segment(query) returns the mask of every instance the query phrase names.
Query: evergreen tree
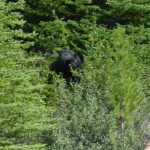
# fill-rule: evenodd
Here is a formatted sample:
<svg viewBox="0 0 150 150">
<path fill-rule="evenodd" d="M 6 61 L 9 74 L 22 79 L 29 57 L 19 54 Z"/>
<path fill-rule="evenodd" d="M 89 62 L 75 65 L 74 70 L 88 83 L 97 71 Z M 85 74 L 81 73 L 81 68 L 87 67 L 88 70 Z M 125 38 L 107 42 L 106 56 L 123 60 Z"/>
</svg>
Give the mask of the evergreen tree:
<svg viewBox="0 0 150 150">
<path fill-rule="evenodd" d="M 31 150 L 41 150 L 46 149 L 45 144 L 41 144 L 44 142 L 44 132 L 51 132 L 52 127 L 50 115 L 53 110 L 46 106 L 44 101 L 45 95 L 44 97 L 45 86 L 43 81 L 38 75 L 38 69 L 40 68 L 35 67 L 34 62 L 37 58 L 32 57 L 32 59 L 24 54 L 24 49 L 28 48 L 32 43 L 24 43 L 23 40 L 25 38 L 29 38 L 30 34 L 23 33 L 22 29 L 24 22 L 21 15 L 18 11 L 23 9 L 24 1 L 12 2 L 6 4 L 6 0 L 1 0 L 0 3 L 0 149 L 5 150 Z"/>
<path fill-rule="evenodd" d="M 114 34 L 111 40 L 112 40 L 112 44 L 109 50 L 110 60 L 109 58 L 107 63 L 108 70 L 107 74 L 108 80 L 108 95 L 110 99 L 112 105 L 114 109 L 115 114 L 118 119 L 120 119 L 122 127 L 122 130 L 125 122 L 126 126 L 132 119 L 132 112 L 136 111 L 141 106 L 145 99 L 142 91 L 142 87 L 140 83 L 140 75 L 138 71 L 136 70 L 138 69 L 136 61 L 136 57 L 132 54 L 132 50 L 133 48 L 130 43 L 128 38 L 125 35 L 125 30 L 119 27 L 119 28 L 114 31 Z"/>
</svg>

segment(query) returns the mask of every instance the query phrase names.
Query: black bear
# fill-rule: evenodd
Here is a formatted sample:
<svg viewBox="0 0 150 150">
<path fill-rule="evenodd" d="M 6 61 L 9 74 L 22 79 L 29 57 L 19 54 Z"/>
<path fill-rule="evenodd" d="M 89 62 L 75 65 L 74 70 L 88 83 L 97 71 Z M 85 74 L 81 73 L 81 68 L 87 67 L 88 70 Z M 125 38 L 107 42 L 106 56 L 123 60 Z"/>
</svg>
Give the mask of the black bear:
<svg viewBox="0 0 150 150">
<path fill-rule="evenodd" d="M 83 63 L 81 59 L 74 51 L 70 50 L 65 50 L 61 52 L 60 53 L 57 60 L 54 64 L 53 66 L 53 70 L 58 74 L 60 74 L 61 73 L 66 80 L 69 81 L 78 82 L 79 84 L 80 80 L 80 77 L 78 76 L 74 76 L 71 70 L 73 69 L 74 70 L 78 70 L 76 71 L 80 72 L 82 63 Z"/>
</svg>

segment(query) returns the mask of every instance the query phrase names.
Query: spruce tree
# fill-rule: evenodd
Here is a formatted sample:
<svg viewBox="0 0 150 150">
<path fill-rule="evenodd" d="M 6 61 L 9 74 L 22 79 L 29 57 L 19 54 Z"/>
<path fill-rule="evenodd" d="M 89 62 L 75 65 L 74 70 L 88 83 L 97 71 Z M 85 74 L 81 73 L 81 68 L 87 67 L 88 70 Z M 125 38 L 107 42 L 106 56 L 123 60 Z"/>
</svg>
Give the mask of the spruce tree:
<svg viewBox="0 0 150 150">
<path fill-rule="evenodd" d="M 24 1 L 12 2 L 6 4 L 6 0 L 1 0 L 0 3 L 0 149 L 3 150 L 31 150 L 41 150 L 46 149 L 44 144 L 42 144 L 44 140 L 44 132 L 50 132 L 52 127 L 50 116 L 52 109 L 51 109 L 45 105 L 44 98 L 45 84 L 44 86 L 42 79 L 38 75 L 38 68 L 35 67 L 33 62 L 38 58 L 31 57 L 32 59 L 26 56 L 23 50 L 27 48 L 32 44 L 30 43 L 24 43 L 23 38 L 29 38 L 30 34 L 23 33 L 22 29 L 24 22 L 21 15 L 18 11 L 22 10 L 24 5 Z"/>
<path fill-rule="evenodd" d="M 125 36 L 125 31 L 123 28 L 119 27 L 119 28 L 115 30 L 112 39 L 111 47 L 108 48 L 109 52 L 109 57 L 107 64 L 107 71 L 108 69 L 107 76 L 108 96 L 110 100 L 113 107 L 115 116 L 120 120 L 120 124 L 122 125 L 122 130 L 124 125 L 125 124 L 129 124 L 132 119 L 133 115 L 132 116 L 133 112 L 137 111 L 140 106 L 142 106 L 143 103 L 145 99 L 142 90 L 142 86 L 140 83 L 140 75 L 138 69 L 136 57 L 132 54 L 133 48 L 131 45 L 127 36 Z"/>
</svg>

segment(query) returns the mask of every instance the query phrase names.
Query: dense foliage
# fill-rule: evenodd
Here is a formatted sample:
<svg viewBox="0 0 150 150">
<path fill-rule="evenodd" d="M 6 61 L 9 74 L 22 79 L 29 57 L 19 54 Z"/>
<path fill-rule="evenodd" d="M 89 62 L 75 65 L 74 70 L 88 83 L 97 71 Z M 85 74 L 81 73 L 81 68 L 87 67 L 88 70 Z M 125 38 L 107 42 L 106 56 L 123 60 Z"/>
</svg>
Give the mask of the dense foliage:
<svg viewBox="0 0 150 150">
<path fill-rule="evenodd" d="M 150 41 L 150 31 L 149 27 L 150 23 L 149 0 L 100 0 L 59 0 L 55 1 L 51 0 L 38 0 L 34 1 L 30 0 L 1 0 L 0 3 L 0 101 L 0 149 L 15 150 L 24 150 L 28 149 L 39 150 L 111 150 L 133 150 L 144 149 L 144 146 L 150 136 L 148 129 L 150 113 L 149 109 L 150 91 Z M 63 77 L 50 70 L 59 53 L 64 49 L 71 49 L 77 52 L 84 60 L 82 68 L 81 79 L 81 84 L 73 83 L 67 84 Z M 45 52 L 49 52 L 49 56 L 44 55 Z"/>
<path fill-rule="evenodd" d="M 32 35 L 28 34 L 24 34 L 22 28 L 24 22 L 20 13 L 14 11 L 18 9 L 22 10 L 24 3 L 21 1 L 17 3 L 10 3 L 6 4 L 3 0 L 0 3 L 0 27 L 1 31 L 0 36 L 0 82 L 0 149 L 14 150 L 25 149 L 44 149 L 45 144 L 42 144 L 42 135 L 45 132 L 51 132 L 52 127 L 51 120 L 49 116 L 53 110 L 48 106 L 45 105 L 44 99 L 45 95 L 44 96 L 45 87 L 44 82 L 37 76 L 38 68 L 35 68 L 34 61 L 39 58 L 33 57 L 31 58 L 26 55 L 23 50 L 29 47 L 33 43 L 23 43 L 23 38 L 28 38 Z"/>
</svg>

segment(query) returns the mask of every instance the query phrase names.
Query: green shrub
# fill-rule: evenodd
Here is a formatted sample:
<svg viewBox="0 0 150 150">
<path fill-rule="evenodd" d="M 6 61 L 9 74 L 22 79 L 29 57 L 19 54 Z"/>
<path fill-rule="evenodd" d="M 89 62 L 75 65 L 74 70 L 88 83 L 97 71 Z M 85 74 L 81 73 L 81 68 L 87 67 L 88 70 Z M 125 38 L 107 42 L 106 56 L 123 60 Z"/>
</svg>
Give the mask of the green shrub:
<svg viewBox="0 0 150 150">
<path fill-rule="evenodd" d="M 96 42 L 84 58 L 84 63 L 83 76 L 80 84 L 76 84 L 72 83 L 68 88 L 64 81 L 65 80 L 60 80 L 55 88 L 56 96 L 56 107 L 57 109 L 54 116 L 62 119 L 62 121 L 60 122 L 58 130 L 56 129 L 53 133 L 54 143 L 48 143 L 48 149 L 57 150 L 59 149 L 64 150 L 77 149 L 82 150 L 86 149 L 91 150 L 101 150 L 99 149 L 116 150 L 126 149 L 130 150 L 139 149 L 143 149 L 143 141 L 145 141 L 144 133 L 145 125 L 142 111 L 144 111 L 144 106 L 139 104 L 141 111 L 138 110 L 138 104 L 133 107 L 125 107 L 127 113 L 125 113 L 125 121 L 127 125 L 123 129 L 118 122 L 118 118 L 121 114 L 117 113 L 119 100 L 112 106 L 111 96 L 122 94 L 115 90 L 114 91 L 114 86 L 120 82 L 120 78 L 115 80 L 114 72 L 117 76 L 119 78 L 120 71 L 119 67 L 121 62 L 125 59 L 129 61 L 132 67 L 133 62 L 135 63 L 134 55 L 128 55 L 129 49 L 126 49 L 129 45 L 127 36 L 125 37 L 123 29 L 119 28 L 114 31 L 112 39 L 113 39 L 110 45 L 114 44 L 112 50 L 107 52 L 105 48 L 107 48 L 109 43 L 105 42 L 105 40 L 101 40 L 100 43 Z M 129 91 L 122 96 L 130 95 L 130 100 L 134 100 L 134 94 L 138 88 L 131 89 L 131 96 Z M 118 88 L 118 90 L 122 89 L 124 85 L 131 83 L 124 80 L 124 84 Z M 114 56 L 117 62 L 113 64 L 110 56 Z M 126 55 L 122 55 L 117 50 L 118 48 L 123 51 Z M 134 70 L 134 68 L 127 67 L 129 72 Z M 116 44 L 115 40 L 120 40 L 119 45 L 114 45 Z M 96 31 L 100 31 L 106 34 L 102 28 Z M 131 80 L 132 84 L 138 82 L 135 80 Z M 91 35 L 95 36 L 99 34 L 95 32 Z M 135 78 L 132 73 L 131 75 L 132 79 L 136 79 Z M 136 93 L 143 98 L 143 95 L 139 95 L 142 93 Z M 124 59 L 119 60 L 120 56 Z M 121 42 L 123 38 L 125 42 Z M 135 104 L 138 102 L 135 100 Z M 134 111 L 132 112 L 132 108 Z"/>
</svg>

